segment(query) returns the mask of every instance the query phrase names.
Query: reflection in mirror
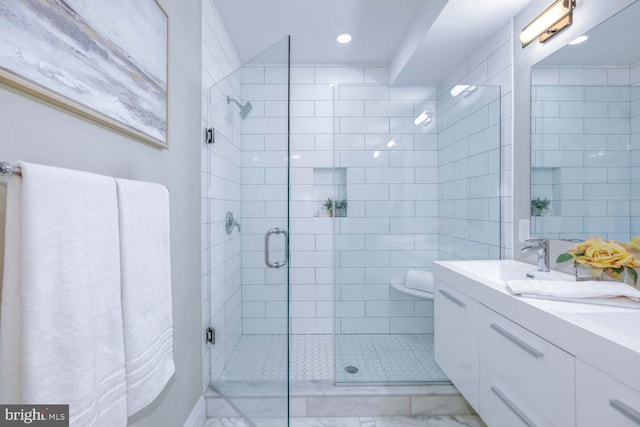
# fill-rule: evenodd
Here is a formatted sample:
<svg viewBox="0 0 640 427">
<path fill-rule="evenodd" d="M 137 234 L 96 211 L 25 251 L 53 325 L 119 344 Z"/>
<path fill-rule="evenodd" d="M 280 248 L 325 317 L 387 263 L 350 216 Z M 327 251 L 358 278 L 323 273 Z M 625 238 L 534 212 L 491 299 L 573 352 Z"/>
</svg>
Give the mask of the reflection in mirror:
<svg viewBox="0 0 640 427">
<path fill-rule="evenodd" d="M 531 155 L 531 234 L 537 237 L 583 240 L 593 236 L 625 242 L 640 234 L 640 51 L 637 42 L 640 38 L 640 2 L 636 2 L 587 33 L 588 39 L 582 43 L 563 47 L 534 66 L 531 77 L 532 120 Z"/>
</svg>

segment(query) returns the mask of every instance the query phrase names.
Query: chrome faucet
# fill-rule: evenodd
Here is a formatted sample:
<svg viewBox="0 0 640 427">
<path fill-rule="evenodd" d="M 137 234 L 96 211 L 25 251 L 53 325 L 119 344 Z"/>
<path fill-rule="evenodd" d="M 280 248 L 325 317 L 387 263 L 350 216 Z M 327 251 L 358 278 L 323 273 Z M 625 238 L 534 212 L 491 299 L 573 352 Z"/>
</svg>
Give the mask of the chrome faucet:
<svg viewBox="0 0 640 427">
<path fill-rule="evenodd" d="M 525 241 L 528 245 L 521 249 L 521 254 L 527 254 L 535 251 L 538 256 L 538 271 L 543 272 L 549 272 L 550 257 L 549 248 L 549 239 L 530 239 Z"/>
</svg>

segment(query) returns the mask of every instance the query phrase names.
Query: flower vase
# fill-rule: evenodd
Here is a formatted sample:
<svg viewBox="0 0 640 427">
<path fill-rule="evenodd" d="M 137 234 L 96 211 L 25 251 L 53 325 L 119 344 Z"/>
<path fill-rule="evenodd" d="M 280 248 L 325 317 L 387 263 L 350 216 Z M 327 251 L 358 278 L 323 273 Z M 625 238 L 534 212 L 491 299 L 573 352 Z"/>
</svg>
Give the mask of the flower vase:
<svg viewBox="0 0 640 427">
<path fill-rule="evenodd" d="M 620 274 L 620 277 L 618 278 L 613 277 L 605 273 L 603 269 L 595 268 L 590 268 L 582 265 L 574 264 L 575 273 L 576 281 L 608 281 L 624 283 L 635 286 L 631 277 L 625 268 Z"/>
</svg>

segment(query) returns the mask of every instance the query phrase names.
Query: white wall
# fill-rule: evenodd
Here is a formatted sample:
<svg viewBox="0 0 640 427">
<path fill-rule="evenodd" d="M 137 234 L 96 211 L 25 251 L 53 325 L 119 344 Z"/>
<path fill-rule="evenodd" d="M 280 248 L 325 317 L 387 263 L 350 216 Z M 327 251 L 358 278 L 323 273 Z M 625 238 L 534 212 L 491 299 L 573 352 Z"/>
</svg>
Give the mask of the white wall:
<svg viewBox="0 0 640 427">
<path fill-rule="evenodd" d="M 229 360 L 242 333 L 241 316 L 241 235 L 236 228 L 229 236 L 225 229 L 225 213 L 231 210 L 236 220 L 242 221 L 241 196 L 241 121 L 236 111 L 226 101 L 226 95 L 241 100 L 240 72 L 236 70 L 241 66 L 239 56 L 215 7 L 212 0 L 202 0 L 202 37 L 201 44 L 202 66 L 202 128 L 215 127 L 215 144 L 208 144 L 203 140 L 201 145 L 202 245 L 201 285 L 202 289 L 202 337 L 207 326 L 211 325 L 216 330 L 216 343 L 212 346 L 202 339 L 202 390 L 207 389 L 212 379 L 216 380 Z"/>
<path fill-rule="evenodd" d="M 0 84 L 0 127 L 2 131 L 0 146 L 3 161 L 20 160 L 88 171 L 113 176 L 161 183 L 169 188 L 171 195 L 171 224 L 172 262 L 175 375 L 157 400 L 130 420 L 132 426 L 160 426 L 175 427 L 183 424 L 200 395 L 201 369 L 199 347 L 200 339 L 199 240 L 199 177 L 198 168 L 201 133 L 200 113 L 200 2 L 196 0 L 160 0 L 161 4 L 169 16 L 169 94 L 168 135 L 170 150 L 158 150 Z"/>
</svg>

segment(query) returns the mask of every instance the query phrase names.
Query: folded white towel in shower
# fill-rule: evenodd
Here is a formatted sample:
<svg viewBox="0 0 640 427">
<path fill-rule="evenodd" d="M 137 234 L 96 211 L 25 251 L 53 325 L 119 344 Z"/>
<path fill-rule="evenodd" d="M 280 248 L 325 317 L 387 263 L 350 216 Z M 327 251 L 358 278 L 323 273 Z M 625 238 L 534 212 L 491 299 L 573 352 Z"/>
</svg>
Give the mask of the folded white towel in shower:
<svg viewBox="0 0 640 427">
<path fill-rule="evenodd" d="M 512 280 L 507 282 L 507 289 L 514 294 L 525 297 L 530 296 L 540 298 L 546 298 L 570 301 L 580 299 L 584 300 L 607 299 L 622 297 L 637 303 L 640 302 L 640 291 L 626 284 L 618 282 L 602 281 L 584 281 L 580 282 L 564 281 L 524 280 Z"/>
<path fill-rule="evenodd" d="M 87 173 L 25 163 L 21 163 L 22 177 L 15 175 L 9 179 L 2 304 L 0 310 L 0 403 L 31 403 L 70 404 L 70 425 L 94 425 L 127 426 L 124 346 L 120 286 L 120 267 L 116 187 L 114 179 Z"/>
<path fill-rule="evenodd" d="M 432 293 L 434 292 L 434 277 L 432 273 L 427 271 L 419 270 L 410 270 L 407 274 L 405 286 L 409 288 L 425 292 Z"/>
<path fill-rule="evenodd" d="M 170 243 L 169 194 L 166 188 L 161 185 L 129 180 L 116 179 L 120 229 L 122 284 L 122 299 L 128 406 L 128 415 L 132 415 L 153 401 L 163 389 L 175 371 L 173 359 L 173 336 Z"/>
</svg>

